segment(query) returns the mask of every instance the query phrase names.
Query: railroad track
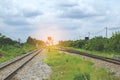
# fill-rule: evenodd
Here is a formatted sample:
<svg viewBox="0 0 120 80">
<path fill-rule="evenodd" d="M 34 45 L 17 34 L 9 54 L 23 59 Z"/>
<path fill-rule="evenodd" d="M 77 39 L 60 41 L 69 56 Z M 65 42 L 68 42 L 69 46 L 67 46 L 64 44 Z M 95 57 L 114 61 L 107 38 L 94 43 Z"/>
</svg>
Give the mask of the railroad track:
<svg viewBox="0 0 120 80">
<path fill-rule="evenodd" d="M 59 49 L 59 50 L 68 52 L 81 55 L 89 57 L 96 59 L 97 59 L 111 63 L 115 64 L 120 65 L 120 60 L 115 59 L 101 56 L 91 54 L 78 51 L 69 49 Z"/>
<path fill-rule="evenodd" d="M 38 53 L 42 51 L 42 49 L 39 50 L 35 50 L 29 53 L 16 58 L 8 62 L 1 64 L 0 65 L 0 80 L 9 80 L 16 74 L 17 74 L 18 71 L 26 64 L 37 55 L 40 54 Z"/>
</svg>

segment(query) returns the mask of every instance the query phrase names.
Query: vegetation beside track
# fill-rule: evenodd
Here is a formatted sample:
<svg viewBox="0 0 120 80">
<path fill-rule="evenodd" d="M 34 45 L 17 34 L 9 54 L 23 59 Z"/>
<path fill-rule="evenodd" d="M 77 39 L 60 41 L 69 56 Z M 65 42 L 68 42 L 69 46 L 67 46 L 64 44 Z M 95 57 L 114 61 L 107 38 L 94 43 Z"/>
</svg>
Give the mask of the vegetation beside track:
<svg viewBox="0 0 120 80">
<path fill-rule="evenodd" d="M 117 32 L 113 34 L 110 38 L 106 38 L 101 36 L 95 37 L 91 39 L 87 40 L 77 40 L 73 41 L 73 40 L 64 41 L 60 41 L 59 44 L 60 47 L 72 47 L 77 50 L 79 50 L 83 52 L 87 52 L 95 54 L 104 56 L 109 57 L 118 56 L 119 55 L 120 57 L 120 32 Z"/>
<path fill-rule="evenodd" d="M 107 71 L 106 70 L 95 67 L 94 66 L 92 62 L 82 60 L 81 58 L 77 56 L 73 56 L 63 53 L 59 52 L 55 50 L 51 50 L 49 53 L 47 49 L 47 59 L 45 61 L 48 65 L 52 67 L 53 72 L 49 80 L 120 80 L 118 79 L 117 79 L 114 77 L 113 76 L 114 73 Z"/>
<path fill-rule="evenodd" d="M 3 47 L 0 49 L 0 56 L 1 54 L 0 59 L 0 63 L 4 62 L 13 58 L 21 55 L 31 51 L 35 49 L 35 47 L 31 45 L 27 44 L 24 44 L 24 45 L 19 48 L 20 47 L 9 46 L 11 45 Z"/>
<path fill-rule="evenodd" d="M 28 37 L 27 41 L 25 43 L 21 43 L 17 41 L 13 40 L 12 39 L 1 34 L 0 35 L 0 63 L 4 62 L 13 58 L 17 56 L 19 56 L 26 53 L 39 48 L 44 45 L 44 42 L 40 41 L 30 37 Z M 36 42 L 38 44 L 36 48 Z"/>
<path fill-rule="evenodd" d="M 78 48 L 70 47 L 62 47 L 63 49 L 67 49 L 74 50 L 82 52 L 91 54 L 95 55 L 102 56 L 110 58 L 113 58 L 115 56 L 120 56 L 120 54 L 116 52 L 112 53 L 114 52 L 110 52 L 100 51 L 92 51 Z"/>
</svg>

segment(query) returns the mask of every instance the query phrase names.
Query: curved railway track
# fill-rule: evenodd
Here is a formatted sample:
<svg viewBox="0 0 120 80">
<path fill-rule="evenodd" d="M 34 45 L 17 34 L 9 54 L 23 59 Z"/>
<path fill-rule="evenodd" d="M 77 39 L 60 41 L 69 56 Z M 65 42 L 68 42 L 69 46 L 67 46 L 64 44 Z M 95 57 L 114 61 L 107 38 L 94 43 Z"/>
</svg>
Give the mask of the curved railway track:
<svg viewBox="0 0 120 80">
<path fill-rule="evenodd" d="M 97 59 L 111 63 L 118 65 L 120 65 L 120 60 L 115 59 L 101 56 L 91 54 L 78 51 L 69 49 L 61 49 L 59 50 L 64 51 L 72 53 L 81 55 L 89 57 L 96 59 Z"/>
<path fill-rule="evenodd" d="M 16 73 L 17 75 L 17 71 L 18 71 L 26 64 L 37 55 L 40 54 L 38 53 L 42 51 L 42 49 L 39 50 L 35 50 L 29 53 L 16 58 L 8 62 L 6 62 L 2 64 L 0 64 L 0 80 L 10 80 Z"/>
</svg>

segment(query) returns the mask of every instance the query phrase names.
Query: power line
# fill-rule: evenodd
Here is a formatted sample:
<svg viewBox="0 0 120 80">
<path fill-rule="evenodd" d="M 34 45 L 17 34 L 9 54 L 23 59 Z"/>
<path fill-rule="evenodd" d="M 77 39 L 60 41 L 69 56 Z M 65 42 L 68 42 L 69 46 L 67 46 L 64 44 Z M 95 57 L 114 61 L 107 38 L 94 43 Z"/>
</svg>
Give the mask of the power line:
<svg viewBox="0 0 120 80">
<path fill-rule="evenodd" d="M 120 29 L 120 27 L 111 27 L 113 28 L 108 28 L 108 30 L 115 30 Z"/>
<path fill-rule="evenodd" d="M 105 28 L 103 29 L 93 33 L 91 33 L 91 35 L 95 35 L 100 33 L 104 31 Z"/>
<path fill-rule="evenodd" d="M 110 28 L 106 27 L 96 32 L 91 32 L 93 33 L 89 32 L 81 36 L 82 37 L 86 37 L 86 36 L 90 37 L 92 35 L 102 34 L 102 33 L 105 34 L 106 38 L 108 37 L 108 30 L 112 31 L 115 30 L 120 30 L 120 27 L 112 27 Z M 104 32 L 105 33 L 103 33 L 103 32 Z"/>
<path fill-rule="evenodd" d="M 106 27 L 101 30 L 90 34 L 91 35 L 96 35 L 102 33 L 104 30 L 105 32 L 105 36 L 108 37 L 108 30 L 112 30 L 110 31 L 116 30 L 120 30 L 120 27 L 114 27 L 110 28 Z"/>
</svg>

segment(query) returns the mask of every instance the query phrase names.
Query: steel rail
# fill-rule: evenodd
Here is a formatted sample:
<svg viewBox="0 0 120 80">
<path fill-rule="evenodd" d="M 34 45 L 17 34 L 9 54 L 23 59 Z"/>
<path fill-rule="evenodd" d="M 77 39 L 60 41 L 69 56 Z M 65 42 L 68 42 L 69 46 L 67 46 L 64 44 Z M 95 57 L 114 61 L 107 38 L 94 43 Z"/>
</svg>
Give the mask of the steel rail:
<svg viewBox="0 0 120 80">
<path fill-rule="evenodd" d="M 34 51 L 28 53 L 19 57 L 20 58 L 10 60 L 8 63 L 8 61 L 0 64 L 0 70 L 1 70 L 6 67 L 22 59 L 26 57 L 27 56 L 28 56 L 33 53 L 37 51 L 38 50 L 34 50 Z"/>
<path fill-rule="evenodd" d="M 112 63 L 119 65 L 120 65 L 120 60 L 115 59 L 101 56 L 95 55 L 88 53 L 81 52 L 76 50 L 66 49 L 59 49 L 59 50 L 68 52 L 81 55 L 89 57 L 96 59 L 102 60 L 107 62 Z"/>
<path fill-rule="evenodd" d="M 34 55 L 23 64 L 13 72 L 4 79 L 5 80 L 10 80 L 19 70 L 23 67 L 36 56 L 40 53 L 39 52 L 43 51 L 41 50 L 43 49 L 40 50 Z"/>
</svg>

